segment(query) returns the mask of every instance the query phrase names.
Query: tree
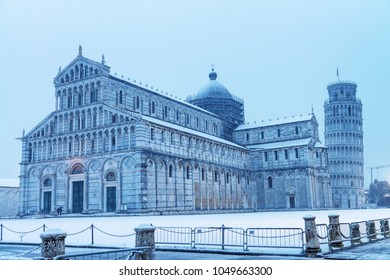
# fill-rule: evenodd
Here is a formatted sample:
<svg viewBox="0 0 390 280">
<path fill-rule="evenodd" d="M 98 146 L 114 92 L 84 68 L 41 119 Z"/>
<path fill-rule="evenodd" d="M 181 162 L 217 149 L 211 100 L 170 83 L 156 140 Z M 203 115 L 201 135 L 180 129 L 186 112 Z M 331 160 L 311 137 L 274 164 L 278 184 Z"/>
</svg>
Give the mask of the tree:
<svg viewBox="0 0 390 280">
<path fill-rule="evenodd" d="M 388 201 L 387 203 L 386 195 L 390 195 L 390 186 L 388 182 L 389 181 L 382 181 L 374 180 L 374 182 L 370 184 L 369 191 L 369 203 L 374 203 L 378 205 L 379 206 L 388 206 Z"/>
</svg>

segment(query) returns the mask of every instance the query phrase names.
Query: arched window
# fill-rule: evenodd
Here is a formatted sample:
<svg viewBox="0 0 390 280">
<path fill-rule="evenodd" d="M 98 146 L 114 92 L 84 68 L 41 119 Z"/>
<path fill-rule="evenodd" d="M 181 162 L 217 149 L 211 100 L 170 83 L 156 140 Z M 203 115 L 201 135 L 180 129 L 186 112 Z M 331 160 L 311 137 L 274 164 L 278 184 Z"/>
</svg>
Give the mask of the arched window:
<svg viewBox="0 0 390 280">
<path fill-rule="evenodd" d="M 82 165 L 78 164 L 74 166 L 71 173 L 73 175 L 79 174 L 83 174 L 84 173 L 84 169 Z"/>
<path fill-rule="evenodd" d="M 108 172 L 106 176 L 106 180 L 109 181 L 116 181 L 116 176 L 114 172 Z"/>
<path fill-rule="evenodd" d="M 90 92 L 90 103 L 98 102 L 97 101 L 97 93 L 95 89 L 93 87 Z"/>
<path fill-rule="evenodd" d="M 119 104 L 123 104 L 123 93 L 121 89 L 119 92 Z"/>
<path fill-rule="evenodd" d="M 171 165 L 169 165 L 169 176 L 170 178 L 173 177 L 173 166 Z"/>
<path fill-rule="evenodd" d="M 268 187 L 270 188 L 274 187 L 271 185 L 273 184 L 272 179 L 272 178 L 270 175 L 268 178 Z"/>
<path fill-rule="evenodd" d="M 205 179 L 205 171 L 203 167 L 201 171 L 201 176 L 203 182 Z"/>
<path fill-rule="evenodd" d="M 190 167 L 191 166 L 187 165 L 186 170 L 186 178 L 189 179 L 190 179 Z"/>
<path fill-rule="evenodd" d="M 52 186 L 52 180 L 50 178 L 46 178 L 44 181 L 43 185 L 46 187 Z"/>
<path fill-rule="evenodd" d="M 83 97 L 82 93 L 79 93 L 78 96 L 78 106 L 81 106 L 82 105 Z"/>
<path fill-rule="evenodd" d="M 68 96 L 67 107 L 70 108 L 72 107 L 72 95 L 70 95 Z"/>
</svg>

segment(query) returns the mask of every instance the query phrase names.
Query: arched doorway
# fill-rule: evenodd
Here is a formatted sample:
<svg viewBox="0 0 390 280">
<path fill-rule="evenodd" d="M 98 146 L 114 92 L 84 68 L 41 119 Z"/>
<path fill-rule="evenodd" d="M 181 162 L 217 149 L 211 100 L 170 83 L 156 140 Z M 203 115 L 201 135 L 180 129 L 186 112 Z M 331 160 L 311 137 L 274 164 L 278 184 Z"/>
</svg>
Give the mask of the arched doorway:
<svg viewBox="0 0 390 280">
<path fill-rule="evenodd" d="M 105 192 L 106 202 L 105 200 L 106 212 L 115 212 L 116 210 L 117 202 L 116 204 L 117 198 L 117 194 L 116 196 L 117 190 L 116 183 L 117 179 L 116 178 L 116 174 L 112 171 L 111 171 L 106 174 L 105 179 L 106 183 Z"/>
<path fill-rule="evenodd" d="M 71 212 L 74 213 L 82 213 L 84 210 L 84 198 L 85 200 L 84 193 L 84 181 L 85 179 L 84 168 L 81 164 L 77 164 L 72 168 L 70 178 L 70 191 L 71 193 L 70 198 Z"/>
<path fill-rule="evenodd" d="M 51 212 L 52 208 L 52 181 L 50 178 L 46 178 L 43 183 L 43 188 L 42 192 L 43 196 L 42 195 L 43 201 L 43 209 L 42 207 L 43 214 L 48 214 Z"/>
</svg>

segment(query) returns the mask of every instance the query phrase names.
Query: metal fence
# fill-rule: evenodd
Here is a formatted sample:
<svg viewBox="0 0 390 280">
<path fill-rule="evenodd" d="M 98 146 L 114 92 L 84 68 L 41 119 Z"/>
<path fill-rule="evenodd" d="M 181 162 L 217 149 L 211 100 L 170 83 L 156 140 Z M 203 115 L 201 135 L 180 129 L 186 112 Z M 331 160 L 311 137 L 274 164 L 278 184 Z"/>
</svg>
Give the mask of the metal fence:
<svg viewBox="0 0 390 280">
<path fill-rule="evenodd" d="M 210 248 L 222 250 L 231 249 L 238 249 L 244 251 L 264 249 L 298 249 L 299 254 L 303 253 L 304 249 L 304 231 L 299 228 L 249 228 L 245 229 L 236 227 L 227 227 L 223 225 L 220 227 L 198 227 L 194 228 L 186 227 L 157 227 L 156 232 L 156 245 L 163 246 L 194 249 Z"/>
</svg>

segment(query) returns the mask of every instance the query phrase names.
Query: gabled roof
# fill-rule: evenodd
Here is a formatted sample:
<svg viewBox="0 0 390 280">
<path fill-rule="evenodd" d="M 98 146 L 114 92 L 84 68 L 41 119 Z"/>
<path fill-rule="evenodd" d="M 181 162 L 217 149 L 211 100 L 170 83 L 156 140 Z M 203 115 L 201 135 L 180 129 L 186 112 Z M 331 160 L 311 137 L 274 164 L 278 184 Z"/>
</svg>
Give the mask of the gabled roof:
<svg viewBox="0 0 390 280">
<path fill-rule="evenodd" d="M 169 128 L 197 136 L 201 138 L 204 138 L 227 145 L 242 149 L 246 149 L 246 148 L 237 144 L 233 142 L 228 141 L 222 138 L 198 131 L 185 127 L 175 124 L 161 120 L 154 118 L 148 116 L 142 115 L 142 119 L 143 119 L 151 123 Z"/>
<path fill-rule="evenodd" d="M 280 141 L 268 143 L 251 145 L 247 146 L 246 147 L 250 149 L 272 149 L 285 148 L 292 147 L 305 146 L 309 145 L 312 139 L 313 138 L 302 138 L 304 139 L 299 139 L 284 141 Z"/>
<path fill-rule="evenodd" d="M 290 118 L 280 118 L 272 120 L 270 119 L 265 121 L 257 122 L 249 124 L 245 124 L 238 126 L 234 131 L 243 130 L 257 128 L 267 127 L 281 125 L 296 123 L 301 122 L 309 121 L 313 120 L 316 124 L 318 122 L 317 121 L 314 115 L 315 114 L 309 114 L 307 115 L 293 116 Z"/>
<path fill-rule="evenodd" d="M 62 69 L 60 68 L 58 73 L 55 77 L 54 80 L 54 84 L 57 85 L 61 85 L 61 78 L 63 78 L 69 71 L 69 70 L 77 65 L 83 64 L 83 66 L 93 67 L 91 68 L 99 69 L 99 74 L 104 74 L 109 75 L 110 70 L 109 66 L 105 65 L 104 56 L 102 58 L 102 62 L 98 62 L 87 58 L 82 55 L 82 51 L 80 47 L 78 56 L 73 59 L 66 67 Z M 75 81 L 70 81 L 73 82 Z"/>
<path fill-rule="evenodd" d="M 246 146 L 249 149 L 270 150 L 268 149 L 279 149 L 286 148 L 304 146 L 309 146 L 317 148 L 327 148 L 319 141 L 317 141 L 313 138 L 309 137 L 309 138 L 296 139 L 292 140 L 282 141 L 271 142 L 265 143 Z"/>
</svg>

